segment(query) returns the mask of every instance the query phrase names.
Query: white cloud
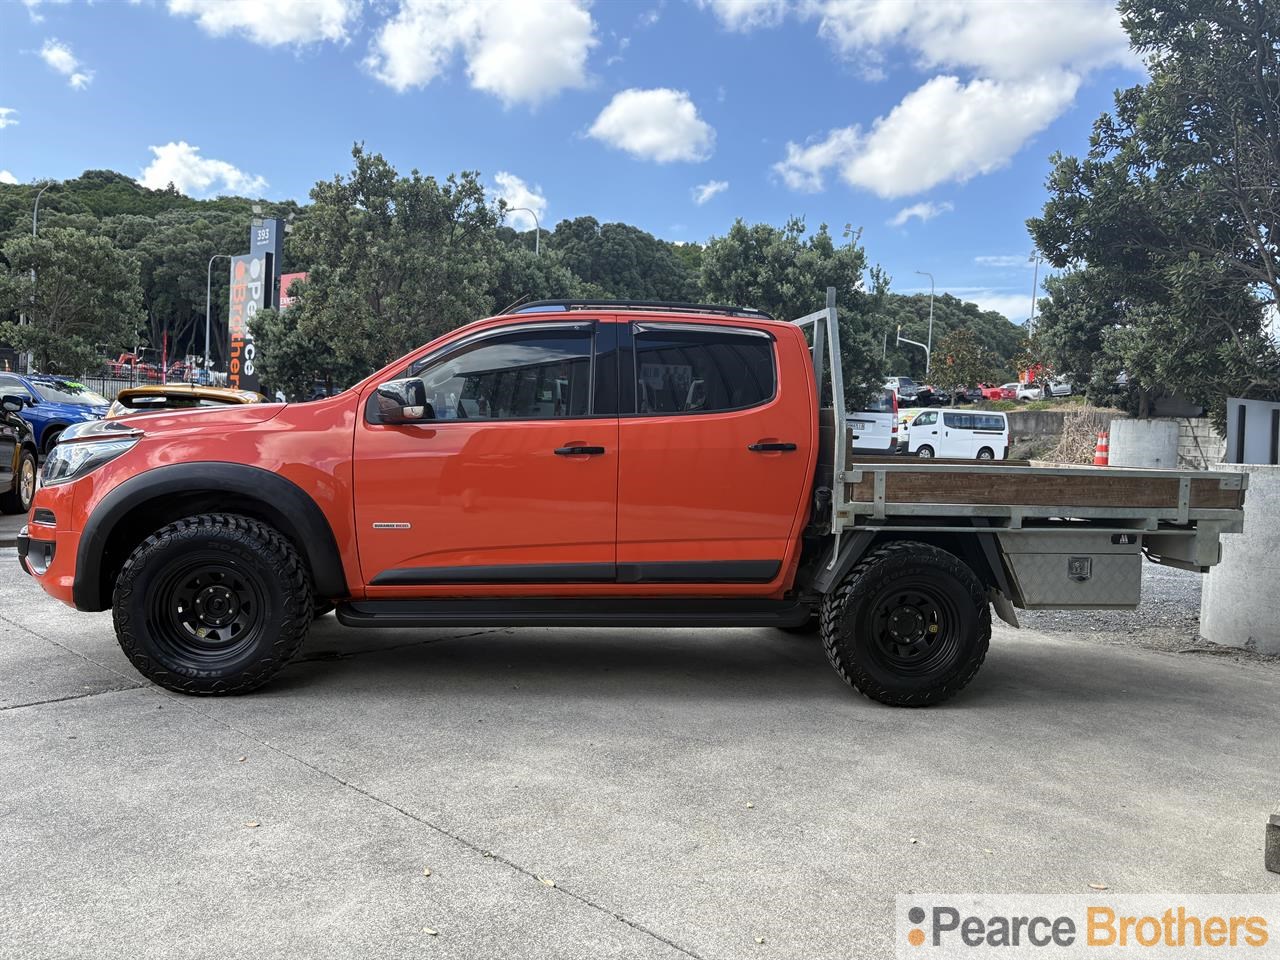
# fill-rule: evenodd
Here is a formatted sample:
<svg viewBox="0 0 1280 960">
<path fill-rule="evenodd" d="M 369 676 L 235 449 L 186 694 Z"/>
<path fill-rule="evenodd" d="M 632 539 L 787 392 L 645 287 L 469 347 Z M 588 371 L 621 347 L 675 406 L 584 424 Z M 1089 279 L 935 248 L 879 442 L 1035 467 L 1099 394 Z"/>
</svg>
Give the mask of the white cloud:
<svg viewBox="0 0 1280 960">
<path fill-rule="evenodd" d="M 925 201 L 911 205 L 900 210 L 893 218 L 888 221 L 889 226 L 901 227 L 914 218 L 918 219 L 923 223 L 945 213 L 953 211 L 953 205 L 947 201 L 936 203 Z"/>
<path fill-rule="evenodd" d="M 844 56 L 881 60 L 885 46 L 903 45 L 914 51 L 923 69 L 970 69 L 983 76 L 999 79 L 1027 78 L 1063 66 L 1081 72 L 1109 64 L 1138 65 L 1139 60 L 1130 50 L 1114 0 L 845 0 L 807 0 L 801 12 L 819 20 L 819 30 Z"/>
<path fill-rule="evenodd" d="M 1001 268 L 1030 267 L 1032 263 L 1028 255 L 1017 254 L 1019 255 L 986 255 L 974 257 L 974 263 L 983 266 Z"/>
<path fill-rule="evenodd" d="M 717 195 L 728 189 L 729 181 L 714 180 L 693 187 L 692 193 L 695 204 L 700 206 L 705 204 Z"/>
<path fill-rule="evenodd" d="M 47 65 L 67 78 L 69 85 L 76 90 L 83 89 L 92 81 L 93 72 L 86 69 L 73 53 L 68 45 L 56 39 L 47 39 L 41 48 L 40 55 Z"/>
<path fill-rule="evenodd" d="M 7 169 L 0 169 L 0 183 L 7 184 L 15 184 L 19 183 L 18 179 Z"/>
<path fill-rule="evenodd" d="M 547 200 L 540 187 L 536 186 L 531 187 L 519 177 L 506 171 L 499 171 L 494 177 L 497 196 L 506 202 L 508 208 L 521 207 L 533 210 L 539 221 L 543 220 L 547 206 Z M 521 210 L 508 213 L 507 220 L 511 227 L 519 231 L 534 229 L 536 220 L 528 213 Z"/>
<path fill-rule="evenodd" d="M 823 140 L 804 147 L 788 142 L 786 158 L 774 167 L 791 187 L 798 189 L 821 189 L 823 170 L 834 167 L 846 182 L 890 199 L 921 192 L 946 181 L 959 183 L 1003 167 L 1031 136 L 1047 127 L 1071 102 L 1081 81 L 1073 74 L 1056 74 L 1022 82 L 977 79 L 963 85 L 957 77 L 937 76 L 906 96 L 888 115 L 877 119 L 865 135 L 856 126 L 834 130 Z"/>
<path fill-rule="evenodd" d="M 15 125 L 19 122 L 15 116 L 17 112 L 16 108 L 0 107 L 0 129 Z"/>
<path fill-rule="evenodd" d="M 1031 290 L 1022 293 L 997 290 L 980 290 L 969 292 L 958 298 L 964 301 L 976 303 L 982 310 L 993 310 L 1003 315 L 1014 323 L 1022 323 L 1030 317 Z"/>
<path fill-rule="evenodd" d="M 962 182 L 1002 167 L 1032 138 L 1068 110 L 1087 72 L 1108 65 L 1141 66 L 1130 49 L 1113 0 L 843 0 L 800 0 L 796 16 L 818 22 L 820 32 L 867 77 L 882 76 L 887 52 L 906 47 L 922 70 L 942 72 L 923 83 L 872 124 L 840 127 L 800 144 L 788 143 L 787 157 L 774 167 L 792 189 L 821 190 L 826 170 L 836 170 L 849 185 L 864 187 L 884 197 L 908 196 L 944 182 Z"/>
<path fill-rule="evenodd" d="M 698 115 L 697 109 L 686 92 L 663 88 L 643 90 L 633 88 L 617 93 L 598 116 L 588 132 L 590 136 L 641 159 L 647 159 L 662 163 L 677 161 L 702 161 L 710 156 L 714 148 L 715 130 Z"/>
<path fill-rule="evenodd" d="M 168 0 L 168 9 L 173 15 L 194 17 L 198 25 L 206 32 L 216 36 L 238 33 L 257 44 L 267 46 L 314 43 L 322 41 L 345 42 L 356 22 L 362 0 L 272 0 L 271 4 L 256 0 Z"/>
<path fill-rule="evenodd" d="M 38 23 L 43 21 L 44 16 L 38 11 L 42 4 L 66 4 L 70 0 L 23 0 L 25 6 L 32 21 Z"/>
<path fill-rule="evenodd" d="M 535 104 L 568 88 L 583 87 L 586 82 L 586 61 L 590 50 L 598 44 L 586 0 L 491 0 L 483 5 L 460 0 L 402 0 L 397 14 L 382 25 L 372 44 L 364 65 L 380 80 L 399 92 L 431 83 L 460 52 L 467 64 L 467 71 L 472 87 L 496 95 L 506 104 L 523 103 Z"/>
<path fill-rule="evenodd" d="M 143 170 L 139 183 L 151 189 L 163 189 L 171 182 L 182 193 L 190 195 L 230 194 L 251 196 L 262 193 L 268 183 L 260 176 L 247 174 L 228 162 L 200 156 L 200 148 L 181 141 L 148 147 L 154 155 L 152 162 Z"/>
<path fill-rule="evenodd" d="M 821 190 L 824 185 L 824 171 L 838 165 L 858 150 L 861 142 L 860 129 L 856 126 L 831 130 L 826 139 L 812 140 L 803 145 L 788 142 L 786 159 L 775 164 L 773 168 L 791 189 L 813 192 Z"/>
<path fill-rule="evenodd" d="M 761 27 L 775 26 L 781 22 L 788 9 L 787 0 L 698 0 L 698 6 L 704 9 L 710 8 L 725 28 L 736 31 L 745 31 Z"/>
</svg>

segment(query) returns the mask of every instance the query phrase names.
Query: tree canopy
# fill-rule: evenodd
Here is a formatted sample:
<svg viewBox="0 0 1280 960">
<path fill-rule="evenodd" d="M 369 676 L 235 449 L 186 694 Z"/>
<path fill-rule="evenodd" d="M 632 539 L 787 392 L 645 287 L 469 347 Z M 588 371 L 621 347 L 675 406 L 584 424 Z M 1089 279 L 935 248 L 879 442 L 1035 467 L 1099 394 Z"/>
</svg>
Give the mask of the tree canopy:
<svg viewBox="0 0 1280 960">
<path fill-rule="evenodd" d="M 1089 375 L 1096 391 L 1111 387 L 1122 370 L 1142 411 L 1152 397 L 1175 392 L 1221 413 L 1226 396 L 1280 397 L 1280 357 L 1263 321 L 1280 299 L 1280 0 L 1121 0 L 1120 11 L 1133 48 L 1144 56 L 1151 79 L 1116 94 L 1114 111 L 1098 118 L 1085 157 L 1055 155 L 1048 183 L 1050 197 L 1041 216 L 1028 221 L 1038 247 L 1052 264 L 1074 272 L 1048 287 L 1038 334 L 1048 360 L 1062 371 Z"/>
<path fill-rule="evenodd" d="M 142 299 L 136 262 L 108 239 L 68 227 L 53 227 L 34 237 L 26 234 L 6 241 L 0 261 L 0 315 L 14 318 L 0 324 L 0 338 L 19 349 L 32 351 L 42 371 L 76 375 L 93 368 L 103 355 L 133 347 L 143 320 Z"/>
</svg>

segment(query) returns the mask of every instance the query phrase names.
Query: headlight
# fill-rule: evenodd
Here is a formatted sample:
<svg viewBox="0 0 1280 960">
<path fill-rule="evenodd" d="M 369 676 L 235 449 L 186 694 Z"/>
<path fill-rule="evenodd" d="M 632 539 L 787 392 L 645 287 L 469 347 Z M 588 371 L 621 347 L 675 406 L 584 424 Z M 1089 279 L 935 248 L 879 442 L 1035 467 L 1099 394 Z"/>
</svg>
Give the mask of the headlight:
<svg viewBox="0 0 1280 960">
<path fill-rule="evenodd" d="M 136 437 L 118 439 L 67 443 L 63 442 L 56 445 L 46 458 L 42 470 L 42 483 L 47 486 L 76 479 L 96 469 L 128 451 L 137 441 Z"/>
</svg>

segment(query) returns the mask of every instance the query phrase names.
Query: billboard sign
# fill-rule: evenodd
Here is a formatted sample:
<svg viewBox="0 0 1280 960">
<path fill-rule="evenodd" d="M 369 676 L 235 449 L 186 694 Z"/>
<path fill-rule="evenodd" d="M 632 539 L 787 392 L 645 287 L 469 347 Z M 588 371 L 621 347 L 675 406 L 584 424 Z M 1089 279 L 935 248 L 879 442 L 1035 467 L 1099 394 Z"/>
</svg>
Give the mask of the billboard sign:
<svg viewBox="0 0 1280 960">
<path fill-rule="evenodd" d="M 269 281 L 264 255 L 247 254 L 231 257 L 230 306 L 228 319 L 229 341 L 228 384 L 232 388 L 257 391 L 260 385 L 256 362 L 256 350 L 252 329 L 253 319 L 268 299 L 272 285 Z"/>
<path fill-rule="evenodd" d="M 290 286 L 295 282 L 306 282 L 308 275 L 305 271 L 281 275 L 279 287 L 279 309 L 282 313 L 291 306 L 297 298 L 289 295 Z"/>
</svg>

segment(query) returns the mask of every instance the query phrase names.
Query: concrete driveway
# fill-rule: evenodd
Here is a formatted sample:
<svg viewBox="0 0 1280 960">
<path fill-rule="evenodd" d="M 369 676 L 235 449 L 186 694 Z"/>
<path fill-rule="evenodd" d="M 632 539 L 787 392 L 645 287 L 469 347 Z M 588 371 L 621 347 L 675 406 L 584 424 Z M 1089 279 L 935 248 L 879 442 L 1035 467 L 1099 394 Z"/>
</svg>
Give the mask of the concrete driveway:
<svg viewBox="0 0 1280 960">
<path fill-rule="evenodd" d="M 949 705 L 920 711 L 887 709 L 858 697 L 837 680 L 814 640 L 768 630 L 611 632 L 597 630 L 345 631 L 330 616 L 318 624 L 299 659 L 267 690 L 241 699 L 191 700 L 142 684 L 115 646 L 108 615 L 79 615 L 46 598 L 0 549 L 0 952 L 14 957 L 93 957 L 824 958 L 890 955 L 893 895 L 907 891 L 1088 893 L 1091 882 L 1122 892 L 1280 892 L 1280 878 L 1262 870 L 1263 824 L 1280 806 L 1277 665 L 1084 642 L 998 627 L 988 662 L 972 687 Z"/>
</svg>

